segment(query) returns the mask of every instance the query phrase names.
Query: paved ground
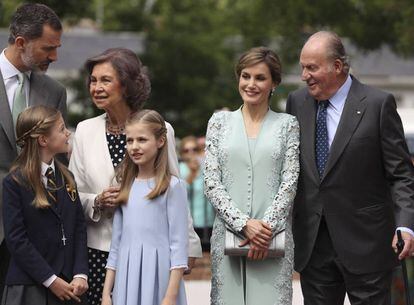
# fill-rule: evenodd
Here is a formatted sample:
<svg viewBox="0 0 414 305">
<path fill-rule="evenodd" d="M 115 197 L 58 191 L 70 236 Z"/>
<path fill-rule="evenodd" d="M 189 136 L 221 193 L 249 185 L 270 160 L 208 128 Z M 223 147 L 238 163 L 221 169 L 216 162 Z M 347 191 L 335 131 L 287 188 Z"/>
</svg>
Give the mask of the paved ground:
<svg viewBox="0 0 414 305">
<path fill-rule="evenodd" d="M 210 257 L 209 253 L 205 252 L 203 254 L 203 258 L 197 259 L 195 267 L 190 275 L 185 276 L 186 294 L 187 292 L 188 305 L 210 305 L 210 296 L 209 298 L 210 290 L 211 266 Z M 299 276 L 295 272 L 294 277 L 293 286 L 293 300 L 292 305 L 303 305 L 303 300 L 299 280 Z M 343 305 L 349 305 L 348 299 Z"/>
<path fill-rule="evenodd" d="M 189 280 L 185 282 L 187 295 L 188 305 L 210 305 L 209 292 L 210 294 L 210 282 L 205 280 Z M 302 305 L 303 301 L 301 293 L 299 281 L 295 280 L 293 283 L 293 290 L 294 288 L 293 296 L 293 300 L 292 305 Z M 348 299 L 343 305 L 349 305 Z"/>
</svg>

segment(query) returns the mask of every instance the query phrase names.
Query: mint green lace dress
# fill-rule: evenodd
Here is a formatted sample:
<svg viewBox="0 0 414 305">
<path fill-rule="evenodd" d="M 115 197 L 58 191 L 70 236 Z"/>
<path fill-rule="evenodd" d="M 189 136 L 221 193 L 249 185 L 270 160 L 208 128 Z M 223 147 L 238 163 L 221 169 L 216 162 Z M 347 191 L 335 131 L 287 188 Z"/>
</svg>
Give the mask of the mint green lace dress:
<svg viewBox="0 0 414 305">
<path fill-rule="evenodd" d="M 211 242 L 212 276 L 211 305 L 289 305 L 292 300 L 293 245 L 291 211 L 299 173 L 299 124 L 293 116 L 274 112 L 269 110 L 264 119 L 258 137 L 250 144 L 246 133 L 241 109 L 233 112 L 220 112 L 213 115 L 208 124 L 206 143 L 206 154 L 204 174 L 205 194 L 216 210 L 216 215 Z M 224 255 L 224 243 L 225 223 L 240 232 L 249 218 L 261 219 L 267 222 L 273 230 L 286 229 L 286 254 L 284 258 L 250 261 L 240 257 L 229 257 Z"/>
</svg>

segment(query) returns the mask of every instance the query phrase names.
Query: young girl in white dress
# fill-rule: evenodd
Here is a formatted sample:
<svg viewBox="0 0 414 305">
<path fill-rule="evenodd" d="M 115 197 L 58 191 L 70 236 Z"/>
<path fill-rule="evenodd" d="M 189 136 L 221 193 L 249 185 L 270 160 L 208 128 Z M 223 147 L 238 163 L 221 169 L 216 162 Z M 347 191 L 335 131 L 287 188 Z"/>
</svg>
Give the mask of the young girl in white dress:
<svg viewBox="0 0 414 305">
<path fill-rule="evenodd" d="M 187 264 L 188 253 L 187 197 L 185 183 L 176 177 L 171 175 L 168 169 L 166 130 L 164 119 L 155 111 L 149 110 L 143 110 L 131 117 L 126 124 L 127 155 L 122 163 L 117 177 L 121 183 L 120 194 L 116 200 L 120 205 L 116 212 L 114 217 L 111 246 L 107 264 L 107 270 L 102 298 L 102 305 L 183 305 L 187 304 L 182 276 Z"/>
</svg>

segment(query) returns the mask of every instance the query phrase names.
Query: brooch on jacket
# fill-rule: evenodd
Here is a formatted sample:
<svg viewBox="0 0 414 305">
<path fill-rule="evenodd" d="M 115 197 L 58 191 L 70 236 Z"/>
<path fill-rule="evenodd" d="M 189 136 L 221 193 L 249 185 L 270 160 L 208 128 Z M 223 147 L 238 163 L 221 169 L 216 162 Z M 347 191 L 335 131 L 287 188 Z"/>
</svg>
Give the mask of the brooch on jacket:
<svg viewBox="0 0 414 305">
<path fill-rule="evenodd" d="M 77 197 L 77 193 L 76 188 L 75 188 L 68 184 L 66 184 L 66 189 L 69 196 L 72 201 L 72 202 L 76 202 L 75 201 Z"/>
</svg>

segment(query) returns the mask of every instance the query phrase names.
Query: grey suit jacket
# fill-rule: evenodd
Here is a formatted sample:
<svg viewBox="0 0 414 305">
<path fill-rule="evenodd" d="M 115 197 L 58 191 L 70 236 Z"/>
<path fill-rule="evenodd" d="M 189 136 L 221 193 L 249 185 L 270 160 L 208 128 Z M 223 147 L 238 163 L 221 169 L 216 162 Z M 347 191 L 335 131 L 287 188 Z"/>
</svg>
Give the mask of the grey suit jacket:
<svg viewBox="0 0 414 305">
<path fill-rule="evenodd" d="M 302 271 L 306 266 L 312 253 L 318 231 L 320 220 L 323 214 L 326 221 L 333 245 L 341 262 L 350 271 L 358 274 L 376 272 L 392 268 L 396 261 L 391 245 L 396 226 L 414 228 L 414 169 L 411 163 L 400 118 L 397 113 L 394 97 L 390 94 L 365 85 L 354 77 L 332 145 L 323 178 L 319 178 L 315 161 L 315 144 L 316 102 L 309 94 L 307 88 L 297 90 L 289 95 L 287 103 L 287 112 L 296 116 L 299 122 L 301 135 L 300 152 L 300 162 L 301 168 L 293 215 L 293 229 L 295 244 L 295 270 Z"/>
<path fill-rule="evenodd" d="M 13 161 L 17 156 L 17 151 L 14 127 L 13 124 L 12 116 L 1 72 L 0 73 L 0 244 L 4 237 L 2 211 L 2 182 L 4 177 L 6 176 Z M 42 104 L 57 108 L 63 115 L 64 119 L 66 119 L 66 89 L 59 83 L 46 75 L 32 72 L 30 79 L 30 88 L 29 105 L 38 105 Z"/>
</svg>

